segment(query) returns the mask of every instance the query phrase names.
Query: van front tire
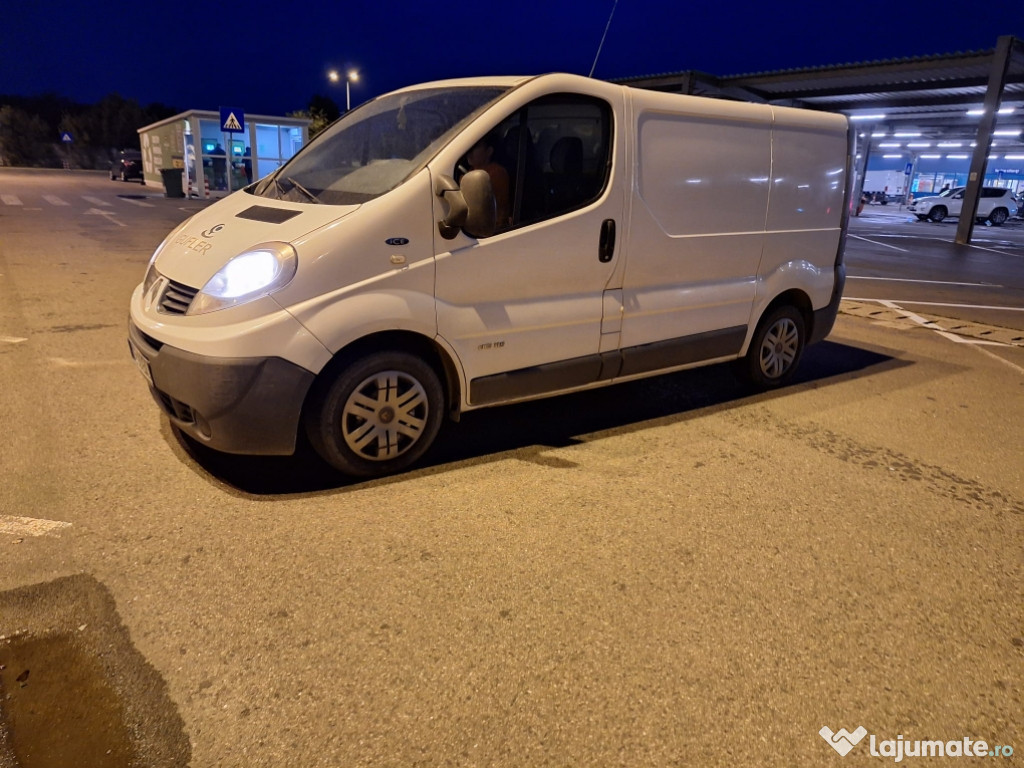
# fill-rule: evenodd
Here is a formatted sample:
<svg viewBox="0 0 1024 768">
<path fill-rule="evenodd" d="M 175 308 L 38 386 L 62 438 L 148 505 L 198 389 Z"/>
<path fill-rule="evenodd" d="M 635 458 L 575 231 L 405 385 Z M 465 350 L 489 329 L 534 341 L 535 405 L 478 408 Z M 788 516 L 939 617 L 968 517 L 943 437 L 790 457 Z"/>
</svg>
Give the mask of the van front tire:
<svg viewBox="0 0 1024 768">
<path fill-rule="evenodd" d="M 438 375 L 430 365 L 409 352 L 385 351 L 370 354 L 356 360 L 341 370 L 334 379 L 315 392 L 306 412 L 306 430 L 312 444 L 323 459 L 336 469 L 348 475 L 359 477 L 376 477 L 402 471 L 418 460 L 431 445 L 439 430 L 443 413 L 444 395 Z"/>
<path fill-rule="evenodd" d="M 747 355 L 741 360 L 741 370 L 747 380 L 760 388 L 772 388 L 780 386 L 790 379 L 799 364 L 806 341 L 805 322 L 801 313 L 794 307 L 786 305 L 776 308 L 763 318 L 753 336 Z"/>
</svg>

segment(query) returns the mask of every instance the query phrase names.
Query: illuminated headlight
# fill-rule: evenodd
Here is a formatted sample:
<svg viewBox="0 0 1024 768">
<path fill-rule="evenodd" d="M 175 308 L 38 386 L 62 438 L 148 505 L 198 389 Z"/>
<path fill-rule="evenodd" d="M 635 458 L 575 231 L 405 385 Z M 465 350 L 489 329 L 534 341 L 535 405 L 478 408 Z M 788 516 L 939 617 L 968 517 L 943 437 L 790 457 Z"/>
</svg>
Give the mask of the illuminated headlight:
<svg viewBox="0 0 1024 768">
<path fill-rule="evenodd" d="M 191 315 L 202 314 L 245 303 L 271 293 L 287 284 L 295 275 L 297 264 L 297 254 L 291 245 L 279 242 L 259 245 L 232 258 L 211 278 L 195 297 L 187 313 Z"/>
</svg>

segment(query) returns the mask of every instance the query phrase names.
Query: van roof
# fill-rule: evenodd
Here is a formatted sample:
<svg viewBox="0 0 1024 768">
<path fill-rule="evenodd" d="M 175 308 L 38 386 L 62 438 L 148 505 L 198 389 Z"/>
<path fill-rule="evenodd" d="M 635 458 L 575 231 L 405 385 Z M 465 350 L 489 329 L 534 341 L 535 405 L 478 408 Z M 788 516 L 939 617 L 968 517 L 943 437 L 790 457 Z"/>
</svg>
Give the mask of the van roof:
<svg viewBox="0 0 1024 768">
<path fill-rule="evenodd" d="M 535 76 L 495 76 L 491 77 L 482 77 L 460 78 L 420 83 L 398 89 L 394 92 L 406 92 L 447 87 L 484 87 L 489 86 L 493 87 L 512 88 L 537 77 Z"/>
</svg>

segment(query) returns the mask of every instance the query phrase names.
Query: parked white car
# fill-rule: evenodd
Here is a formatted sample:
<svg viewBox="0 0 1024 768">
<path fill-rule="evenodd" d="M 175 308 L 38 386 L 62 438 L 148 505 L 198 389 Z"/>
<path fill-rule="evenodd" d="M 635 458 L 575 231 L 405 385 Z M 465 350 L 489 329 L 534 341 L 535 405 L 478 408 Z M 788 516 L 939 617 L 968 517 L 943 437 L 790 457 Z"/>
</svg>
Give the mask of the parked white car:
<svg viewBox="0 0 1024 768">
<path fill-rule="evenodd" d="M 942 192 L 939 196 L 922 198 L 913 202 L 908 208 L 921 221 L 930 220 L 937 223 L 948 217 L 960 217 L 966 187 L 957 187 Z M 1010 189 L 996 187 L 982 187 L 976 217 L 978 221 L 988 221 L 995 225 L 1001 225 L 1009 218 L 1016 215 L 1018 211 L 1018 204 Z"/>
</svg>

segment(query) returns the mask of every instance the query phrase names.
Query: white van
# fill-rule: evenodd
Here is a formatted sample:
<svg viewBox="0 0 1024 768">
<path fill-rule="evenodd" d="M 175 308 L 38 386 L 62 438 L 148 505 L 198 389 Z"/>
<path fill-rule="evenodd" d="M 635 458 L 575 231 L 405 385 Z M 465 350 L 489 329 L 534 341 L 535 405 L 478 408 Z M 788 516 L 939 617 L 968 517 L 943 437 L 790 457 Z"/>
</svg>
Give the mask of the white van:
<svg viewBox="0 0 1024 768">
<path fill-rule="evenodd" d="M 844 281 L 842 255 L 849 205 L 850 138 L 847 119 L 839 115 L 638 90 L 571 75 L 468 79 L 416 85 L 369 101 L 331 126 L 279 170 L 185 221 L 158 247 L 131 301 L 130 344 L 133 357 L 171 423 L 202 444 L 230 453 L 290 454 L 302 429 L 325 460 L 348 475 L 371 476 L 396 472 L 417 460 L 434 440 L 444 416 L 733 359 L 761 386 L 779 385 L 793 373 L 805 344 L 824 338 L 833 326 Z"/>
</svg>

